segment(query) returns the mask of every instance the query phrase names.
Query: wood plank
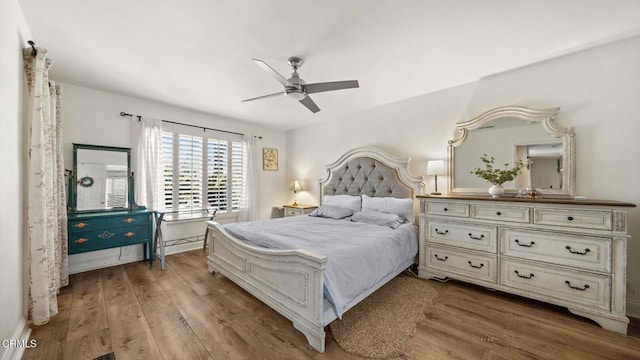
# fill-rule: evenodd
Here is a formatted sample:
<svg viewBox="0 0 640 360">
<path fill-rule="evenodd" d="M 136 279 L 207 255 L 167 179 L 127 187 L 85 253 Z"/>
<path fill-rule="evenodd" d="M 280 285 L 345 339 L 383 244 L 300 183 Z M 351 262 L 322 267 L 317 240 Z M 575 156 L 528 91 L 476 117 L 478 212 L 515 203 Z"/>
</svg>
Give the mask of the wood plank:
<svg viewBox="0 0 640 360">
<path fill-rule="evenodd" d="M 157 268 L 152 272 L 170 299 L 176 306 L 187 322 L 192 328 L 208 351 L 214 358 L 225 359 L 263 359 L 261 352 L 254 351 L 240 335 L 229 324 L 227 319 L 209 303 L 206 299 L 202 297 L 182 279 L 170 264 L 164 272 Z M 217 339 L 214 343 L 209 339 Z"/>
<path fill-rule="evenodd" d="M 73 296 L 70 313 L 67 341 L 83 337 L 89 334 L 95 333 L 99 330 L 107 329 L 108 327 L 100 269 L 92 271 L 74 275 Z"/>
<path fill-rule="evenodd" d="M 133 289 L 152 334 L 161 352 L 166 359 L 208 359 L 212 358 L 185 319 L 164 291 L 143 261 L 130 264 L 123 265 L 124 270 L 131 283 Z"/>
<path fill-rule="evenodd" d="M 112 351 L 109 329 L 105 328 L 79 337 L 75 337 L 68 341 L 65 347 L 64 360 L 90 360 L 109 353 Z"/>
<path fill-rule="evenodd" d="M 131 286 L 121 266 L 107 268 L 102 271 L 102 280 L 112 346 L 116 359 L 162 359 L 162 356 L 144 316 Z"/>
<path fill-rule="evenodd" d="M 197 261 L 190 256 L 193 254 L 183 253 L 175 256 L 169 266 L 173 268 L 180 277 L 194 289 L 199 289 L 199 293 L 203 293 L 213 311 L 221 315 L 229 326 L 242 336 L 253 351 L 269 358 L 294 359 L 311 358 L 315 353 L 313 349 L 309 347 L 303 335 L 294 328 L 291 322 L 227 279 L 219 275 L 214 276 L 206 272 L 202 272 L 201 258 Z M 227 283 L 221 287 L 220 282 Z"/>
<path fill-rule="evenodd" d="M 72 289 L 72 285 L 74 281 L 72 276 L 70 285 L 61 289 L 57 299 L 58 305 L 58 314 L 52 318 L 48 324 L 40 326 L 34 326 L 29 339 L 36 341 L 37 346 L 24 353 L 23 359 L 27 360 L 34 359 L 55 359 L 64 360 L 65 348 L 69 324 L 70 312 L 73 294 Z"/>
</svg>

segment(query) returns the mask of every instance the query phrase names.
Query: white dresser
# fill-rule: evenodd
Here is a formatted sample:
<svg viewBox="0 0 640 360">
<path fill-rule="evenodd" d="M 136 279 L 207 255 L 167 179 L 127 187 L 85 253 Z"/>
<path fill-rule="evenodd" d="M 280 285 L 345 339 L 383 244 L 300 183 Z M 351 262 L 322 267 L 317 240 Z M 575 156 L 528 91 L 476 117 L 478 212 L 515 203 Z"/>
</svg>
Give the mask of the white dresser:
<svg viewBox="0 0 640 360">
<path fill-rule="evenodd" d="M 424 278 L 451 278 L 567 307 L 572 313 L 592 319 L 607 329 L 626 334 L 628 322 L 625 312 L 627 235 L 627 209 L 634 204 L 611 201 L 578 201 L 566 199 L 540 199 L 494 198 L 478 196 L 418 196 L 420 203 L 420 234 L 419 275 Z"/>
</svg>

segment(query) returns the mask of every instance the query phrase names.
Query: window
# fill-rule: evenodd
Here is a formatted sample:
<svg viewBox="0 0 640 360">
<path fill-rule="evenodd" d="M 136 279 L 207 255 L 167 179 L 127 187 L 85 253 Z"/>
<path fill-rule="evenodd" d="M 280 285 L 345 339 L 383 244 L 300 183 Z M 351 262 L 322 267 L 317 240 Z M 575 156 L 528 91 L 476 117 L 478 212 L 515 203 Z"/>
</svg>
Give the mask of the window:
<svg viewBox="0 0 640 360">
<path fill-rule="evenodd" d="M 215 138 L 213 134 L 195 135 L 187 133 L 183 130 L 169 130 L 162 133 L 162 157 L 164 168 L 164 204 L 166 209 L 180 210 L 194 208 L 217 207 L 219 213 L 227 213 L 239 210 L 245 190 L 246 178 L 246 152 L 240 139 Z"/>
</svg>

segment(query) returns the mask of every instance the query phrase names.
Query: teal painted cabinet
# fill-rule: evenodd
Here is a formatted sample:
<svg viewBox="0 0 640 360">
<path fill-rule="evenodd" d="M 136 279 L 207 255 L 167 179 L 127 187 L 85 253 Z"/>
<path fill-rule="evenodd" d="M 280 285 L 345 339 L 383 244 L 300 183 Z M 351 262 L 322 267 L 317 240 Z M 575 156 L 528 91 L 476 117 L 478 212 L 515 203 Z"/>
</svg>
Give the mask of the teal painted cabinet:
<svg viewBox="0 0 640 360">
<path fill-rule="evenodd" d="M 152 228 L 153 211 L 145 210 L 134 210 L 130 211 L 124 211 L 89 213 L 79 213 L 68 215 L 68 254 L 74 254 L 119 247 L 138 244 L 143 244 L 145 257 L 151 265 L 153 261 L 152 246 L 153 233 Z"/>
</svg>

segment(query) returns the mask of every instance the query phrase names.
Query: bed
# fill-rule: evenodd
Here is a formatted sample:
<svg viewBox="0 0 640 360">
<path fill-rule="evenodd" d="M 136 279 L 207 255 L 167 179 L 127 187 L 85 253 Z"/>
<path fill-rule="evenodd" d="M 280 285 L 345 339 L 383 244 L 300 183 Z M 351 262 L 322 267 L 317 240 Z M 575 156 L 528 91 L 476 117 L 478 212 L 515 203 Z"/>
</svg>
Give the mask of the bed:
<svg viewBox="0 0 640 360">
<path fill-rule="evenodd" d="M 340 288 L 332 283 L 336 277 L 334 269 L 336 260 L 329 262 L 330 250 L 318 248 L 314 251 L 306 249 L 285 249 L 290 245 L 288 236 L 281 236 L 283 248 L 270 248 L 245 233 L 238 234 L 237 229 L 227 228 L 211 220 L 208 224 L 208 241 L 209 245 L 208 268 L 211 273 L 218 272 L 232 281 L 290 320 L 295 328 L 302 332 L 311 346 L 320 352 L 324 352 L 326 326 L 414 263 L 416 255 L 407 256 L 406 249 L 397 251 L 399 257 L 391 262 L 386 272 L 367 279 L 369 283 L 343 299 L 339 295 L 336 300 L 331 288 Z M 320 201 L 342 195 L 369 197 L 379 202 L 395 198 L 411 199 L 413 218 L 403 227 L 416 225 L 417 204 L 413 196 L 421 194 L 424 188 L 424 178 L 412 176 L 408 170 L 410 158 L 397 158 L 371 146 L 350 150 L 332 164 L 327 165 L 327 177 L 320 181 Z M 303 237 L 292 232 L 301 225 L 309 229 L 325 225 L 323 219 L 302 216 L 289 218 L 250 223 L 245 225 L 249 233 L 261 233 L 263 225 L 278 229 L 285 234 L 291 229 L 291 238 Z M 345 234 L 354 226 L 345 224 L 348 219 L 336 224 L 334 231 L 341 231 L 345 227 Z M 376 261 L 381 261 L 380 255 L 394 252 L 386 249 L 378 253 Z M 354 256 L 354 262 L 360 254 L 351 250 L 351 254 L 340 257 Z M 344 235 L 350 240 L 352 235 Z"/>
</svg>

